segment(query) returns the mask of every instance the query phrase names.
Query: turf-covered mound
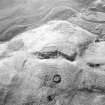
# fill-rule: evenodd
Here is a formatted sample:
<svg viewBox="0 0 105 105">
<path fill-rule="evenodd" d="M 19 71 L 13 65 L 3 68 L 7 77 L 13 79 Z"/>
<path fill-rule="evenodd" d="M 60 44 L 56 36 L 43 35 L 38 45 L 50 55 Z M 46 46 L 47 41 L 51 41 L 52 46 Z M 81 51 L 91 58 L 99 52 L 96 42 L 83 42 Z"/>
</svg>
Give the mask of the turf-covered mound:
<svg viewBox="0 0 105 105">
<path fill-rule="evenodd" d="M 83 29 L 76 25 L 66 21 L 54 20 L 56 21 L 50 21 L 37 28 L 24 32 L 15 37 L 11 40 L 5 43 L 1 44 L 0 49 L 0 88 L 0 105 L 104 105 L 105 103 L 105 66 L 105 62 L 104 57 L 105 53 L 104 49 L 105 45 L 105 41 L 97 42 L 97 35 L 91 33 Z"/>
</svg>

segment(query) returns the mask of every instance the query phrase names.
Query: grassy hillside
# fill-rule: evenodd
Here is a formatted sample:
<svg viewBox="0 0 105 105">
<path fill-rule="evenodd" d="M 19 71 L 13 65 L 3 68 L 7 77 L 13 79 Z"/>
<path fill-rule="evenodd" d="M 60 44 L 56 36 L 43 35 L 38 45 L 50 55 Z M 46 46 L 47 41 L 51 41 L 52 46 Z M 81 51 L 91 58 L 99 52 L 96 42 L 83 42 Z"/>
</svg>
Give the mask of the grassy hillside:
<svg viewBox="0 0 105 105">
<path fill-rule="evenodd" d="M 58 19 L 62 20 L 66 20 L 72 16 L 73 14 L 73 16 L 77 13 L 81 11 L 81 9 L 87 8 L 88 6 L 94 2 L 94 0 L 0 0 L 0 41 L 6 41 L 10 39 L 14 36 L 26 30 L 30 27 L 36 27 L 50 20 Z"/>
</svg>

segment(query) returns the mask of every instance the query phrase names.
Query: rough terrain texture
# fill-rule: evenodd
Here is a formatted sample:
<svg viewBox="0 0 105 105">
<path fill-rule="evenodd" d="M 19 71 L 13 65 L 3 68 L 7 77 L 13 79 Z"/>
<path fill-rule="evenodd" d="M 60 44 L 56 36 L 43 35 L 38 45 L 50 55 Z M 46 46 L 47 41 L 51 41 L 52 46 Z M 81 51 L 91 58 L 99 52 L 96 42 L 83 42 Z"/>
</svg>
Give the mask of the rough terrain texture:
<svg viewBox="0 0 105 105">
<path fill-rule="evenodd" d="M 105 104 L 105 69 L 104 71 L 105 65 L 105 49 L 104 51 L 105 41 L 100 42 L 96 42 L 97 38 L 97 35 L 91 33 L 69 22 L 65 21 L 56 21 L 51 21 L 40 27 L 25 32 L 21 34 L 9 41 L 4 44 L 1 44 L 1 49 L 0 80 L 0 105 L 100 105 Z"/>
<path fill-rule="evenodd" d="M 0 63 L 0 105 L 105 105 L 105 4 L 105 0 L 43 0 L 40 2 L 37 0 L 7 0 L 0 0 Z"/>
</svg>

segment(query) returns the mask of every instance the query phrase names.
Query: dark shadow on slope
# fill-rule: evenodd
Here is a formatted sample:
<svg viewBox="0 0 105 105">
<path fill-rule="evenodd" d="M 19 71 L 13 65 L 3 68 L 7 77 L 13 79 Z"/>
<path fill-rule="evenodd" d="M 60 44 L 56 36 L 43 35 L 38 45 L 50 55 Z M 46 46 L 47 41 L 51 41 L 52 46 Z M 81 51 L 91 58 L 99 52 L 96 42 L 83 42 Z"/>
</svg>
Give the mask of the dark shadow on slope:
<svg viewBox="0 0 105 105">
<path fill-rule="evenodd" d="M 70 56 L 66 54 L 64 54 L 64 53 L 57 50 L 49 52 L 37 52 L 33 53 L 37 58 L 42 59 L 52 59 L 60 57 L 62 57 L 67 60 L 72 61 L 72 62 L 75 61 L 76 57 L 77 57 L 77 53 L 75 53 Z"/>
</svg>

